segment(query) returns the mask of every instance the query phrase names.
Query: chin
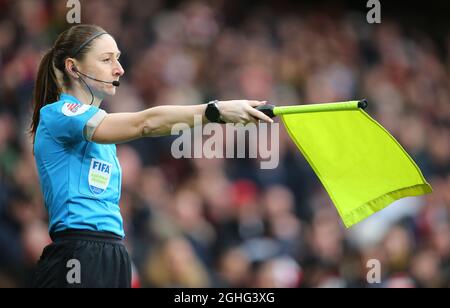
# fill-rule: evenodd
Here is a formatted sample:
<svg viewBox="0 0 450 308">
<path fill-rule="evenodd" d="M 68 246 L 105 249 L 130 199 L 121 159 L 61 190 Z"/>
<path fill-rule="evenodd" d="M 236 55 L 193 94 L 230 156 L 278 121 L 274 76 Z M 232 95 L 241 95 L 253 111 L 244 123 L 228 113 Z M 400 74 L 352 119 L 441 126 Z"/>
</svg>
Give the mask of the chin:
<svg viewBox="0 0 450 308">
<path fill-rule="evenodd" d="M 114 87 L 106 89 L 105 88 L 104 95 L 107 96 L 114 96 L 116 93 L 116 88 Z"/>
</svg>

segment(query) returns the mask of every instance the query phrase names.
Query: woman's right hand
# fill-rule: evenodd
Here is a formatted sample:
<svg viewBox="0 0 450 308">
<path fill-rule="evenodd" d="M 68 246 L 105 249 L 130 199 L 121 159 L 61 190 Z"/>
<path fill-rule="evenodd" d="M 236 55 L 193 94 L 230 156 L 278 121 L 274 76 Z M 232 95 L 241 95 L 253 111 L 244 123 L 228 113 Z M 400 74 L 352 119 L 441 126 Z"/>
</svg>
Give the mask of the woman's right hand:
<svg viewBox="0 0 450 308">
<path fill-rule="evenodd" d="M 243 100 L 230 100 L 228 101 L 218 101 L 217 104 L 222 118 L 225 122 L 230 123 L 239 123 L 243 124 L 252 123 L 258 123 L 258 119 L 267 123 L 273 123 L 274 121 L 269 117 L 262 112 L 254 108 L 265 104 L 265 101 Z"/>
</svg>

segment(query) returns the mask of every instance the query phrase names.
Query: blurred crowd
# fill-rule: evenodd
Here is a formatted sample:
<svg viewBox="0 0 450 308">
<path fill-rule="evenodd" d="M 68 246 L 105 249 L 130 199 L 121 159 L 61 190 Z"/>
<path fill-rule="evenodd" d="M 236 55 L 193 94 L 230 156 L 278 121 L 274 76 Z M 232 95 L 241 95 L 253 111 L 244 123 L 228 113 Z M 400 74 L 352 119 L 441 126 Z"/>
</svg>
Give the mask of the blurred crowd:
<svg viewBox="0 0 450 308">
<path fill-rule="evenodd" d="M 214 99 L 259 99 L 281 105 L 326 102 L 367 98 L 370 104 L 367 112 L 392 133 L 414 159 L 433 188 L 433 193 L 422 197 L 403 199 L 350 229 L 345 229 L 325 190 L 284 130 L 280 125 L 280 164 L 274 170 L 261 170 L 258 159 L 173 159 L 170 150 L 174 136 L 143 139 L 117 146 L 118 155 L 123 171 L 123 191 L 120 205 L 126 232 L 125 242 L 134 262 L 133 286 L 153 287 L 450 287 L 450 35 L 433 39 L 423 30 L 384 17 L 381 24 L 367 24 L 364 11 L 315 9 L 311 7 L 293 10 L 289 6 L 249 5 L 239 1 L 155 1 L 92 0 L 81 1 L 81 22 L 98 24 L 114 36 L 120 47 L 125 74 L 117 95 L 106 100 L 101 107 L 110 112 L 135 111 L 163 104 L 199 104 Z M 43 203 L 29 135 L 32 90 L 39 62 L 45 51 L 51 47 L 57 35 L 68 27 L 66 1 L 34 0 L 0 0 L 0 287 L 29 287 L 33 268 L 45 245 L 50 243 L 47 227 L 47 214 Z M 381 263 L 381 284 L 369 284 L 366 279 L 371 258 Z"/>
</svg>

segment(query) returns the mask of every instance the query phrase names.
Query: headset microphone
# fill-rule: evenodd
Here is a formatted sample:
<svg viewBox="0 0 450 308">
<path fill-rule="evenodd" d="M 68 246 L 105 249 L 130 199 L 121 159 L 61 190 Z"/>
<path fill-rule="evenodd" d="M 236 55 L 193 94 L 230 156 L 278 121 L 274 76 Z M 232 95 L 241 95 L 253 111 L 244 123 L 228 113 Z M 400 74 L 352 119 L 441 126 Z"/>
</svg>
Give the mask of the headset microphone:
<svg viewBox="0 0 450 308">
<path fill-rule="evenodd" d="M 120 82 L 118 81 L 111 81 L 113 82 L 108 81 L 100 80 L 87 75 L 81 72 L 74 66 L 72 69 L 73 71 L 82 75 L 92 80 L 104 83 L 111 84 L 116 87 L 118 87 L 120 86 Z"/>
</svg>

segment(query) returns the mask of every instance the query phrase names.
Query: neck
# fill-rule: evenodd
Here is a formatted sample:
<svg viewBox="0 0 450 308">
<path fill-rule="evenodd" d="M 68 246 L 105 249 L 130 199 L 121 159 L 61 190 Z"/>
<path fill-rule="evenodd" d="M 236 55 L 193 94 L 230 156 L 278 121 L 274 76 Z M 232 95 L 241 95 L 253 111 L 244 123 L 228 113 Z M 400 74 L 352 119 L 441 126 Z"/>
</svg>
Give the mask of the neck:
<svg viewBox="0 0 450 308">
<path fill-rule="evenodd" d="M 92 98 L 91 93 L 87 90 L 85 86 L 81 89 L 79 85 L 77 85 L 67 90 L 64 92 L 75 97 L 79 100 L 82 104 L 91 105 Z M 94 106 L 99 107 L 103 99 L 103 97 L 98 97 L 93 89 L 91 88 L 93 92 L 94 96 L 94 101 L 93 99 L 92 106 Z"/>
</svg>

